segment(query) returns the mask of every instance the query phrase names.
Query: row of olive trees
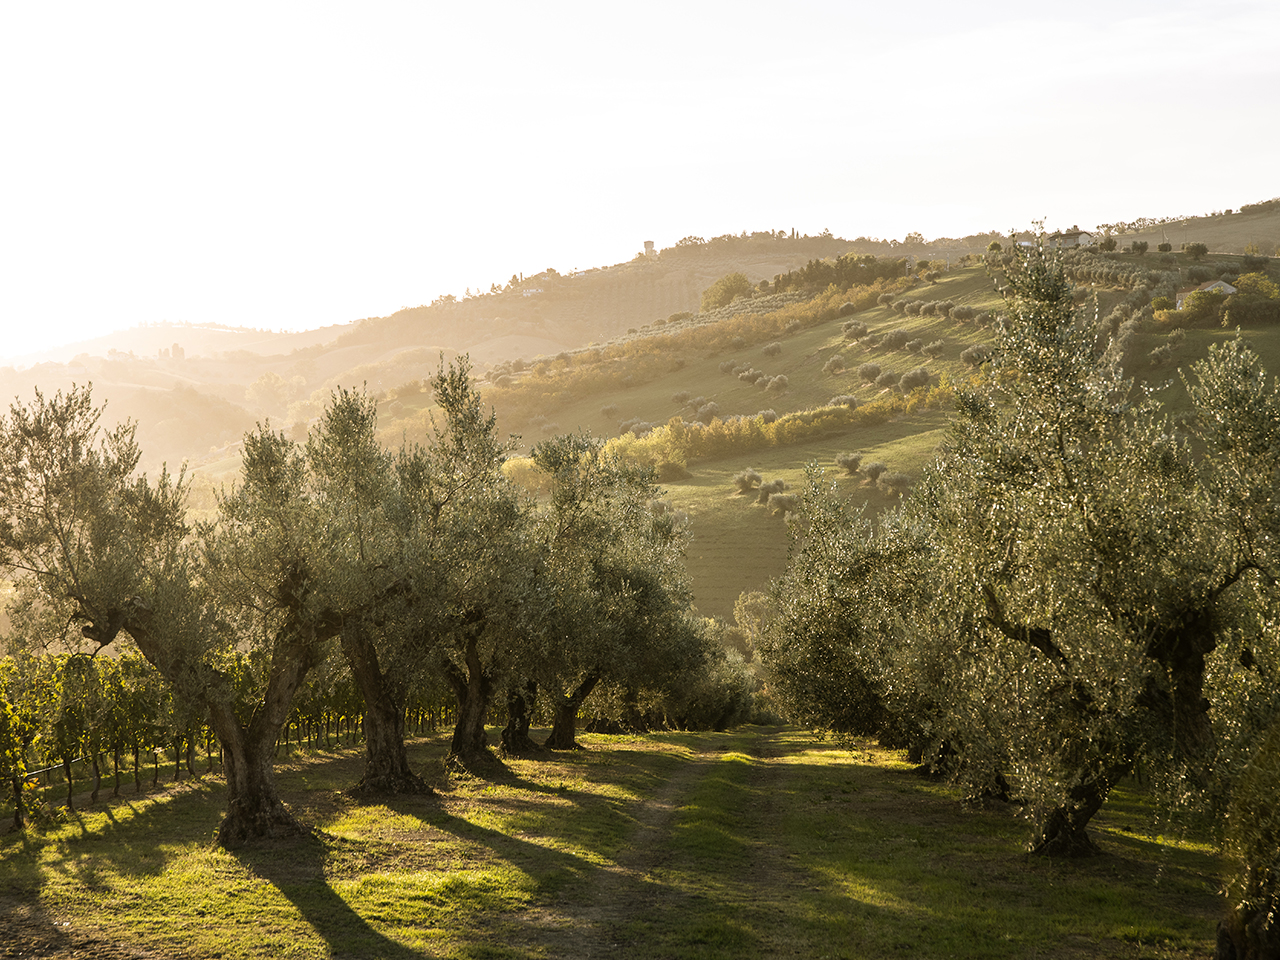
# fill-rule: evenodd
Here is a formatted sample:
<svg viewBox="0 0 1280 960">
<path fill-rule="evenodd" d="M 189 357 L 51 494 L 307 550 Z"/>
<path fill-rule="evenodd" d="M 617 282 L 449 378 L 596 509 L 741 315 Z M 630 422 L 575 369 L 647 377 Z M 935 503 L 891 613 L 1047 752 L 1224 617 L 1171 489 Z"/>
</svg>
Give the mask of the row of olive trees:
<svg viewBox="0 0 1280 960">
<path fill-rule="evenodd" d="M 536 683 L 565 705 L 579 704 L 602 681 L 644 686 L 696 669 L 704 659 L 702 631 L 690 614 L 679 524 L 648 509 L 656 493 L 649 476 L 605 455 L 590 438 L 556 437 L 534 448 L 537 465 L 551 478 L 552 502 L 538 506 L 506 479 L 500 468 L 511 446 L 498 438 L 493 414 L 483 412 L 465 362 L 441 369 L 431 383 L 443 419 L 428 445 L 386 452 L 377 444 L 375 402 L 352 392 L 338 392 L 305 445 L 263 427 L 246 437 L 241 481 L 219 499 L 217 521 L 191 529 L 184 518 L 184 476 L 136 477 L 139 453 L 130 424 L 103 431 L 87 388 L 14 406 L 0 425 L 0 564 L 16 581 L 15 627 L 21 637 L 92 653 L 130 642 L 163 678 L 176 701 L 207 718 L 221 744 L 229 806 L 218 836 L 224 846 L 299 829 L 276 790 L 271 759 L 296 697 L 313 670 L 339 650 L 363 701 L 367 767 L 359 788 L 370 793 L 426 790 L 405 757 L 404 715 L 407 692 L 426 673 L 446 684 L 458 702 L 451 754 L 466 765 L 488 756 L 483 724 L 496 695 Z M 554 742 L 573 742 L 568 706 L 557 715 Z"/>
<path fill-rule="evenodd" d="M 1174 418 L 1121 377 L 1116 364 L 1096 350 L 1094 324 L 1077 316 L 1060 257 L 1035 247 L 1018 252 L 1008 265 L 1007 316 L 992 353 L 993 375 L 974 392 L 958 393 L 951 437 L 910 498 L 875 524 L 845 507 L 816 472 L 811 478 L 789 567 L 773 593 L 777 614 L 762 646 L 774 691 L 795 719 L 844 733 L 877 735 L 961 781 L 973 795 L 1017 800 L 1034 823 L 1033 848 L 1044 853 L 1085 853 L 1093 848 L 1086 828 L 1118 780 L 1140 765 L 1173 802 L 1202 805 L 1219 813 L 1234 865 L 1228 884 L 1232 907 L 1218 934 L 1226 956 L 1273 957 L 1280 945 L 1280 813 L 1273 776 L 1280 759 L 1280 589 L 1280 508 L 1273 494 L 1280 477 L 1280 394 L 1251 350 L 1239 339 L 1219 345 L 1185 377 L 1192 412 Z"/>
</svg>

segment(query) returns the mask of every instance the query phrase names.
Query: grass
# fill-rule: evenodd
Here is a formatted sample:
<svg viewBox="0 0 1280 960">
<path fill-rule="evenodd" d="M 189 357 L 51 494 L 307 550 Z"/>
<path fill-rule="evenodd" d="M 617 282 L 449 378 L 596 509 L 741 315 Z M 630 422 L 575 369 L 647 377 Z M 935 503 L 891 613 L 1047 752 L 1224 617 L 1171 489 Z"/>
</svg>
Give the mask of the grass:
<svg viewBox="0 0 1280 960">
<path fill-rule="evenodd" d="M 443 738 L 418 739 L 411 747 L 414 763 L 434 775 L 439 796 L 361 804 L 342 791 L 359 776 L 359 748 L 295 757 L 279 769 L 285 799 L 315 831 L 310 838 L 229 853 L 211 847 L 224 796 L 220 782 L 194 781 L 100 805 L 38 830 L 0 836 L 0 921 L 13 941 L 56 952 L 94 945 L 99 956 L 128 948 L 195 957 L 727 957 L 755 956 L 1184 957 L 1207 955 L 1220 902 L 1215 892 L 1217 860 L 1211 848 L 1188 838 L 1165 842 L 1154 833 L 1151 804 L 1139 790 L 1122 791 L 1098 818 L 1099 858 L 1063 863 L 1024 855 L 1025 826 L 1009 809 L 965 810 L 946 785 L 920 778 L 894 755 L 864 744 L 853 750 L 818 741 L 793 728 L 745 728 L 723 734 L 662 733 L 640 738 L 583 735 L 587 750 L 536 760 L 512 760 L 490 780 L 443 778 Z"/>
</svg>

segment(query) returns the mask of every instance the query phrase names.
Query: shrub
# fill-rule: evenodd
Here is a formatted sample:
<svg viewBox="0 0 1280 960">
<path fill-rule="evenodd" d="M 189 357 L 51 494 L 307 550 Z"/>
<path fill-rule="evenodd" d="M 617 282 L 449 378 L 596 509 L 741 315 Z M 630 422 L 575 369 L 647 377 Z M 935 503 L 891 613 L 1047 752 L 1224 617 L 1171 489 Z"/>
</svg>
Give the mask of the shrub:
<svg viewBox="0 0 1280 960">
<path fill-rule="evenodd" d="M 611 419 L 616 418 L 619 412 L 619 407 L 615 404 L 609 404 L 600 408 L 600 414 L 605 417 Z"/>
<path fill-rule="evenodd" d="M 848 321 L 842 325 L 842 330 L 846 339 L 856 340 L 864 336 L 868 333 L 867 325 L 861 321 Z"/>
<path fill-rule="evenodd" d="M 945 346 L 943 340 L 937 340 L 931 342 L 923 347 L 921 352 L 926 356 L 932 359 L 938 358 L 944 352 Z"/>
<path fill-rule="evenodd" d="M 736 349 L 741 349 L 746 346 L 746 339 L 742 336 L 738 335 L 733 337 L 730 342 L 731 346 Z"/>
<path fill-rule="evenodd" d="M 1208 254 L 1209 248 L 1205 243 L 1197 242 L 1185 244 L 1184 252 L 1194 260 L 1199 260 Z"/>
<path fill-rule="evenodd" d="M 872 383 L 876 381 L 882 371 L 880 365 L 876 363 L 868 362 L 860 365 L 857 369 L 857 374 L 863 382 Z"/>
<path fill-rule="evenodd" d="M 1192 266 L 1187 269 L 1186 273 L 1189 281 L 1195 283 L 1202 283 L 1214 279 L 1215 275 L 1213 271 L 1207 266 Z"/>
<path fill-rule="evenodd" d="M 1172 360 L 1172 347 L 1167 343 L 1155 347 L 1150 351 L 1149 356 L 1153 366 L 1157 367 L 1162 366 L 1168 363 Z"/>
<path fill-rule="evenodd" d="M 844 372 L 845 368 L 844 358 L 837 354 L 829 358 L 823 366 L 823 372 L 829 374 L 838 374 Z"/>
<path fill-rule="evenodd" d="M 912 300 L 906 302 L 904 310 L 905 314 L 909 316 L 918 316 L 922 311 L 925 302 L 921 300 Z"/>
<path fill-rule="evenodd" d="M 923 367 L 918 367 L 902 375 L 898 385 L 903 392 L 906 393 L 919 387 L 926 386 L 929 380 L 929 373 L 927 369 Z"/>
<path fill-rule="evenodd" d="M 785 514 L 791 512 L 795 512 L 799 506 L 799 497 L 793 494 L 777 493 L 770 495 L 767 505 L 770 511 L 775 514 Z"/>
<path fill-rule="evenodd" d="M 1186 337 L 1186 331 L 1182 328 L 1177 328 L 1169 332 L 1166 339 L 1169 343 L 1175 347 L 1182 345 L 1185 341 Z"/>
<path fill-rule="evenodd" d="M 968 322 L 974 319 L 976 312 L 972 306 L 962 305 L 951 308 L 950 319 L 962 322 Z"/>
<path fill-rule="evenodd" d="M 906 474 L 899 472 L 889 472 L 883 474 L 879 479 L 879 485 L 883 488 L 901 497 L 905 494 L 911 483 L 910 477 Z"/>
<path fill-rule="evenodd" d="M 691 311 L 682 311 L 680 312 L 674 313 L 668 317 L 667 322 L 669 324 L 677 323 L 691 319 L 695 316 Z"/>
<path fill-rule="evenodd" d="M 922 351 L 924 344 L 922 339 L 917 338 L 909 341 L 905 345 L 906 350 L 911 353 L 916 354 L 920 353 Z"/>
<path fill-rule="evenodd" d="M 828 406 L 843 406 L 854 410 L 858 405 L 858 401 L 856 396 L 844 394 L 832 397 L 827 403 Z"/>
<path fill-rule="evenodd" d="M 1157 296 L 1152 298 L 1150 306 L 1155 310 L 1173 310 L 1177 304 L 1174 298 L 1166 296 Z"/>
<path fill-rule="evenodd" d="M 836 465 L 843 469 L 850 475 L 854 475 L 858 474 L 863 456 L 861 453 L 842 453 L 837 455 L 835 459 Z"/>
<path fill-rule="evenodd" d="M 786 489 L 786 484 L 784 480 L 780 479 L 760 483 L 758 490 L 757 502 L 761 504 L 767 504 L 771 496 L 781 493 Z"/>
<path fill-rule="evenodd" d="M 1149 248 L 1149 243 L 1146 241 L 1134 241 L 1131 246 L 1132 253 L 1139 256 L 1145 255 Z"/>
<path fill-rule="evenodd" d="M 936 311 L 938 315 L 944 318 L 949 318 L 956 306 L 953 301 L 947 300 L 937 302 Z"/>
<path fill-rule="evenodd" d="M 682 390 L 672 394 L 671 401 L 676 404 L 682 406 L 688 403 L 693 398 L 690 390 Z"/>
<path fill-rule="evenodd" d="M 758 412 L 757 415 L 764 423 L 769 424 L 776 422 L 779 416 L 773 408 L 768 408 Z"/>
<path fill-rule="evenodd" d="M 738 374 L 738 379 L 744 382 L 754 384 L 766 375 L 763 372 L 754 368 L 750 368 L 742 371 Z"/>
<path fill-rule="evenodd" d="M 782 352 L 782 346 L 780 342 L 775 341 L 766 345 L 762 348 L 762 352 L 767 356 L 776 356 Z"/>
<path fill-rule="evenodd" d="M 875 385 L 882 388 L 886 388 L 896 385 L 899 378 L 897 374 L 890 370 L 884 370 L 875 380 Z"/>
<path fill-rule="evenodd" d="M 788 378 L 784 375 L 778 375 L 770 380 L 765 390 L 772 395 L 779 395 L 786 391 L 789 384 Z"/>
<path fill-rule="evenodd" d="M 904 299 L 896 299 L 891 304 L 891 308 L 896 312 L 900 314 L 905 314 L 908 301 Z"/>
<path fill-rule="evenodd" d="M 993 322 L 991 314 L 987 311 L 981 311 L 974 318 L 975 324 L 981 328 L 988 328 Z"/>
<path fill-rule="evenodd" d="M 754 491 L 762 482 L 762 477 L 752 468 L 748 468 L 733 475 L 733 482 L 739 493 L 746 494 Z"/>
<path fill-rule="evenodd" d="M 889 293 L 882 293 L 877 298 L 877 304 L 881 306 L 887 306 L 892 304 L 894 299 L 893 295 Z"/>
<path fill-rule="evenodd" d="M 720 406 L 714 401 L 710 401 L 699 407 L 695 415 L 696 420 L 705 424 L 708 424 L 720 414 Z"/>
<path fill-rule="evenodd" d="M 663 460 L 656 465 L 656 478 L 659 482 L 668 483 L 689 479 L 692 475 L 684 465 L 677 462 Z"/>
<path fill-rule="evenodd" d="M 1100 250 L 1107 252 L 1111 252 L 1115 251 L 1117 244 L 1116 238 L 1108 236 L 1110 237 L 1104 237 L 1098 244 Z"/>
<path fill-rule="evenodd" d="M 971 346 L 962 351 L 960 355 L 961 359 L 971 367 L 975 368 L 979 367 L 990 358 L 990 348 L 988 344 L 980 343 Z"/>
<path fill-rule="evenodd" d="M 1172 250 L 1172 244 L 1168 242 L 1164 242 L 1157 245 L 1157 251 L 1161 253 L 1170 253 Z"/>
<path fill-rule="evenodd" d="M 842 317 L 851 315 L 857 312 L 857 306 L 851 302 L 846 302 L 839 307 L 838 312 L 838 316 Z"/>
<path fill-rule="evenodd" d="M 903 348 L 910 338 L 910 334 L 907 330 L 899 328 L 885 334 L 881 341 L 881 346 L 891 350 L 899 350 Z"/>
<path fill-rule="evenodd" d="M 885 473 L 888 469 L 887 465 L 882 462 L 876 461 L 862 466 L 861 471 L 870 483 L 875 483 L 881 475 Z"/>
<path fill-rule="evenodd" d="M 719 365 L 719 370 L 721 374 L 729 374 L 735 372 L 737 365 L 737 360 L 727 360 L 721 362 Z"/>
<path fill-rule="evenodd" d="M 938 312 L 938 301 L 927 301 L 922 304 L 919 312 L 921 316 L 936 316 Z"/>
<path fill-rule="evenodd" d="M 1269 258 L 1262 256 L 1258 256 L 1247 254 L 1242 259 L 1243 272 L 1248 273 L 1265 271 L 1269 265 Z"/>
</svg>

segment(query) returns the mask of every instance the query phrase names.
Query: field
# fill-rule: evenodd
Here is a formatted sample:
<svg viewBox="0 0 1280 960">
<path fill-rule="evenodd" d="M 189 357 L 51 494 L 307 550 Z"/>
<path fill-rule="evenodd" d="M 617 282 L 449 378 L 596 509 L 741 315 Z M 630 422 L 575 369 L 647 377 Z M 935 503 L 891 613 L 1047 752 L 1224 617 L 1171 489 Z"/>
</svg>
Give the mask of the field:
<svg viewBox="0 0 1280 960">
<path fill-rule="evenodd" d="M 1118 790 L 1095 822 L 1101 857 L 1055 862 L 1020 852 L 1027 828 L 1010 807 L 965 808 L 946 785 L 920 777 L 897 756 L 867 744 L 843 748 L 786 727 L 748 727 L 721 734 L 662 733 L 641 737 L 583 736 L 587 750 L 532 760 L 511 760 L 484 779 L 445 779 L 441 736 L 415 740 L 411 755 L 439 795 L 362 805 L 342 791 L 359 776 L 359 747 L 280 760 L 282 793 L 314 832 L 309 838 L 229 852 L 211 847 L 225 792 L 217 779 L 190 780 L 84 807 L 39 830 L 0 836 L 0 950 L 4 956 L 183 957 L 585 958 L 904 957 L 1178 958 L 1208 956 L 1221 903 L 1215 891 L 1218 863 L 1209 844 L 1160 836 L 1150 802 L 1133 785 Z"/>
</svg>

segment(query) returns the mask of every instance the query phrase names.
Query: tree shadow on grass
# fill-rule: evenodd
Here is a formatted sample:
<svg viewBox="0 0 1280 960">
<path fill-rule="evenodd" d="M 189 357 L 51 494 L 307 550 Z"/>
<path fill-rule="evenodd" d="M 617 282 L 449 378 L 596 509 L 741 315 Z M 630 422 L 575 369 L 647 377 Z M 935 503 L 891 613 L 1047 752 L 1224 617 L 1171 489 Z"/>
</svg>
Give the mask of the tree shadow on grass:
<svg viewBox="0 0 1280 960">
<path fill-rule="evenodd" d="M 325 875 L 331 847 L 343 841 L 321 834 L 311 834 L 287 841 L 248 845 L 232 853 L 244 867 L 255 875 L 267 880 L 296 908 L 302 918 L 328 946 L 330 954 L 335 957 L 376 957 L 385 960 L 420 960 L 429 955 L 394 940 L 376 929 L 333 889 Z"/>
</svg>

